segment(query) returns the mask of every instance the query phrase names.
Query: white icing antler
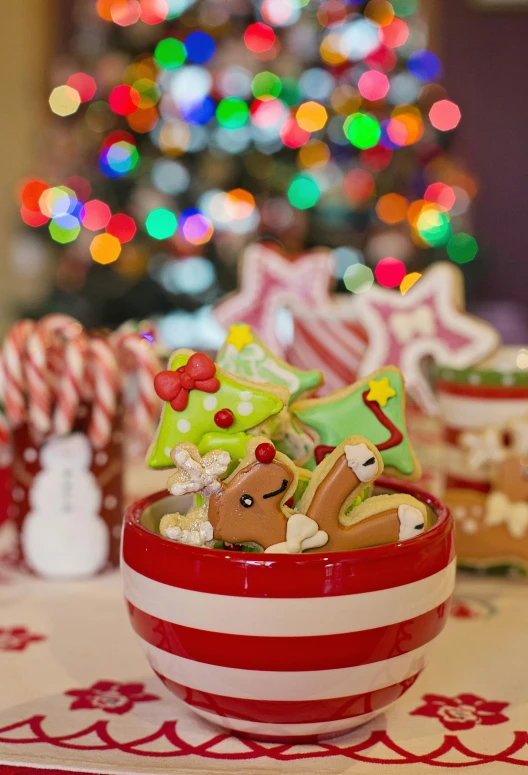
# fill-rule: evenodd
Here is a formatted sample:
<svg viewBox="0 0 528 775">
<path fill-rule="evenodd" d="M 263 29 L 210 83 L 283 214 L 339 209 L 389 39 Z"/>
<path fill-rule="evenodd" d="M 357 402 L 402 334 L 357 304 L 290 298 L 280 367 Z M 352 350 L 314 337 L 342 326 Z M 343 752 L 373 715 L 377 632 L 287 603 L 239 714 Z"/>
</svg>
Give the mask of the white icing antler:
<svg viewBox="0 0 528 775">
<path fill-rule="evenodd" d="M 191 493 L 198 493 L 204 497 L 208 497 L 219 492 L 221 488 L 219 477 L 225 473 L 230 463 L 230 454 L 223 450 L 213 450 L 201 457 L 196 446 L 188 442 L 183 442 L 171 450 L 171 457 L 177 470 L 169 477 L 167 488 L 172 495 L 183 495 Z"/>
</svg>

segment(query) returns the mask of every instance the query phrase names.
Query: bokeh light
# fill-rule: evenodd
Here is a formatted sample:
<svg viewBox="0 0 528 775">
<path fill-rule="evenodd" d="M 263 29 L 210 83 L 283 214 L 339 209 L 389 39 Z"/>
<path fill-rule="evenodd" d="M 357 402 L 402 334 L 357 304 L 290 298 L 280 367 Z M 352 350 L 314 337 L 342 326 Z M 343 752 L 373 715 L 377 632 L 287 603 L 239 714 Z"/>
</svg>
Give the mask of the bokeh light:
<svg viewBox="0 0 528 775">
<path fill-rule="evenodd" d="M 178 224 L 177 216 L 171 211 L 165 208 L 157 208 L 150 211 L 145 222 L 145 227 L 148 234 L 153 238 L 159 240 L 164 240 L 173 236 L 176 231 Z"/>
<path fill-rule="evenodd" d="M 376 101 L 381 100 L 388 94 L 390 83 L 386 75 L 376 70 L 370 70 L 362 74 L 358 82 L 358 89 L 362 97 L 370 101 Z"/>
<path fill-rule="evenodd" d="M 275 74 L 267 71 L 263 71 L 254 76 L 251 86 L 252 91 L 255 98 L 265 101 L 278 97 L 282 89 L 282 84 L 280 78 Z"/>
<path fill-rule="evenodd" d="M 236 97 L 229 97 L 220 101 L 216 109 L 216 117 L 219 124 L 226 129 L 238 129 L 246 125 L 249 119 L 249 109 L 245 101 Z"/>
<path fill-rule="evenodd" d="M 441 69 L 441 65 L 437 56 L 431 51 L 421 49 L 411 53 L 407 63 L 409 72 L 419 80 L 423 82 L 432 81 L 440 75 Z"/>
<path fill-rule="evenodd" d="M 417 219 L 416 224 L 416 228 L 422 240 L 429 245 L 433 247 L 439 247 L 445 245 L 451 236 L 451 226 L 449 216 L 444 212 L 439 210 L 433 206 L 428 207 L 424 207 Z"/>
<path fill-rule="evenodd" d="M 127 174 L 137 166 L 139 159 L 139 155 L 136 146 L 126 141 L 122 140 L 114 143 L 106 148 L 102 150 L 99 160 L 100 168 L 105 175 L 112 178 L 120 177 Z"/>
<path fill-rule="evenodd" d="M 75 240 L 80 232 L 80 225 L 78 219 L 69 213 L 64 215 L 58 216 L 49 223 L 49 233 L 53 240 L 61 244 L 66 244 Z"/>
<path fill-rule="evenodd" d="M 299 126 L 304 130 L 311 133 L 323 129 L 328 119 L 328 115 L 324 106 L 314 101 L 309 101 L 299 106 L 296 113 L 296 119 Z"/>
<path fill-rule="evenodd" d="M 121 244 L 131 241 L 135 235 L 136 231 L 136 225 L 134 219 L 127 215 L 122 213 L 117 213 L 111 217 L 106 225 L 106 232 L 117 238 Z"/>
<path fill-rule="evenodd" d="M 315 180 L 310 176 L 303 174 L 299 174 L 292 179 L 287 192 L 288 198 L 292 206 L 298 209 L 303 210 L 308 209 L 315 206 L 319 200 L 320 196 L 320 189 Z"/>
<path fill-rule="evenodd" d="M 97 85 L 95 79 L 86 73 L 80 72 L 72 74 L 68 78 L 66 84 L 68 86 L 75 90 L 78 94 L 81 102 L 86 102 L 91 100 L 95 95 L 97 89 Z"/>
<path fill-rule="evenodd" d="M 368 114 L 362 113 L 354 113 L 347 118 L 343 126 L 343 130 L 348 140 L 357 148 L 364 149 L 375 146 L 380 138 L 381 132 L 380 126 L 376 118 Z"/>
<path fill-rule="evenodd" d="M 388 288 L 393 288 L 399 286 L 403 280 L 406 274 L 405 264 L 401 261 L 393 257 L 387 257 L 380 260 L 376 266 L 374 272 L 377 282 L 381 285 Z"/>
<path fill-rule="evenodd" d="M 40 208 L 39 201 L 43 193 L 48 190 L 48 186 L 44 181 L 35 179 L 25 182 L 19 193 L 19 197 L 24 207 L 35 212 L 39 212 Z"/>
<path fill-rule="evenodd" d="M 459 123 L 461 119 L 461 113 L 459 108 L 454 102 L 447 100 L 440 100 L 433 105 L 429 112 L 429 118 L 433 126 L 440 131 L 449 131 L 454 129 Z"/>
<path fill-rule="evenodd" d="M 198 30 L 188 35 L 185 41 L 185 48 L 189 61 L 199 64 L 207 62 L 214 56 L 215 50 L 215 43 L 213 38 L 207 33 Z"/>
<path fill-rule="evenodd" d="M 384 195 L 379 198 L 376 204 L 376 213 L 379 219 L 386 224 L 393 225 L 402 222 L 406 217 L 409 203 L 406 198 L 401 195 L 394 193 L 390 193 Z"/>
<path fill-rule="evenodd" d="M 214 228 L 210 220 L 201 212 L 195 208 L 190 208 L 181 212 L 178 228 L 180 232 L 188 243 L 195 245 L 201 245 L 207 243 L 212 237 L 214 232 Z"/>
<path fill-rule="evenodd" d="M 452 235 L 447 243 L 446 249 L 450 259 L 458 264 L 463 264 L 471 262 L 476 256 L 478 252 L 478 244 L 475 238 L 468 234 L 461 232 Z"/>
<path fill-rule="evenodd" d="M 275 34 L 272 28 L 269 26 L 260 22 L 249 25 L 244 33 L 244 41 L 248 49 L 254 53 L 262 53 L 270 50 L 275 42 Z"/>
<path fill-rule="evenodd" d="M 92 257 L 95 262 L 103 265 L 111 263 L 117 260 L 121 252 L 121 245 L 118 239 L 110 234 L 104 233 L 95 236 L 91 241 L 89 250 Z"/>
<path fill-rule="evenodd" d="M 170 37 L 162 40 L 157 44 L 154 53 L 154 57 L 159 66 L 168 70 L 173 70 L 179 68 L 185 63 L 187 56 L 186 48 L 183 42 L 174 38 Z"/>
<path fill-rule="evenodd" d="M 49 98 L 49 104 L 52 112 L 59 116 L 64 117 L 74 114 L 78 109 L 81 103 L 81 98 L 78 91 L 70 86 L 66 85 L 62 85 L 53 89 Z"/>
<path fill-rule="evenodd" d="M 363 293 L 369 290 L 372 286 L 374 282 L 374 275 L 370 267 L 360 263 L 355 263 L 347 268 L 343 276 L 343 282 L 348 291 L 355 293 Z"/>
<path fill-rule="evenodd" d="M 84 227 L 93 231 L 98 231 L 104 228 L 108 223 L 111 217 L 111 211 L 109 206 L 105 202 L 95 199 L 85 203 L 80 212 L 80 219 Z"/>
<path fill-rule="evenodd" d="M 365 204 L 371 199 L 375 192 L 375 182 L 372 174 L 367 171 L 360 168 L 356 168 L 348 172 L 344 178 L 343 183 L 344 192 L 351 203 L 356 207 Z"/>
</svg>

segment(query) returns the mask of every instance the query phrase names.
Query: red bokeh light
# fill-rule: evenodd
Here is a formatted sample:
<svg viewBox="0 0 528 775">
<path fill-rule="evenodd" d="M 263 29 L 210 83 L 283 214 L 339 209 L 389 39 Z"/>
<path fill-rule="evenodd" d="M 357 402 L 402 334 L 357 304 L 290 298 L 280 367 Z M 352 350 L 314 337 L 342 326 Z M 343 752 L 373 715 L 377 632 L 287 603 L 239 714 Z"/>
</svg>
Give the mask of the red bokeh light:
<svg viewBox="0 0 528 775">
<path fill-rule="evenodd" d="M 391 150 L 379 145 L 361 151 L 360 156 L 360 161 L 364 166 L 373 171 L 380 171 L 386 168 L 390 164 L 393 154 Z"/>
<path fill-rule="evenodd" d="M 265 24 L 258 22 L 248 26 L 244 34 L 244 41 L 247 48 L 254 53 L 261 53 L 271 49 L 275 41 L 275 34 L 272 28 Z"/>
<path fill-rule="evenodd" d="M 106 226 L 106 232 L 114 236 L 123 244 L 132 240 L 136 232 L 136 225 L 132 217 L 122 213 L 118 213 L 111 217 Z"/>
<path fill-rule="evenodd" d="M 366 57 L 365 62 L 369 67 L 383 70 L 385 72 L 391 71 L 395 66 L 397 62 L 397 56 L 393 50 L 393 49 L 386 46 L 380 45 L 378 49 L 377 49 Z"/>
<path fill-rule="evenodd" d="M 403 262 L 393 257 L 387 257 L 379 261 L 374 272 L 377 282 L 381 285 L 388 288 L 393 288 L 399 286 L 403 280 L 406 274 L 406 268 Z"/>
<path fill-rule="evenodd" d="M 74 191 L 76 196 L 79 201 L 84 202 L 88 200 L 91 194 L 91 186 L 88 180 L 78 175 L 74 175 L 69 177 L 64 181 L 64 185 Z"/>
<path fill-rule="evenodd" d="M 447 100 L 440 100 L 431 107 L 429 114 L 429 118 L 433 126 L 440 131 L 449 131 L 454 129 L 460 121 L 461 117 L 461 113 L 459 108 L 454 102 Z"/>
<path fill-rule="evenodd" d="M 86 203 L 83 207 L 80 214 L 82 224 L 86 228 L 93 231 L 97 231 L 106 227 L 111 217 L 111 211 L 109 206 L 100 200 L 94 199 Z"/>
<path fill-rule="evenodd" d="M 19 196 L 20 200 L 25 208 L 36 213 L 40 212 L 39 200 L 40 200 L 41 195 L 50 187 L 42 181 L 37 179 L 26 181 L 21 190 Z"/>
<path fill-rule="evenodd" d="M 33 227 L 37 227 L 46 224 L 50 219 L 40 211 L 36 211 L 27 207 L 22 205 L 20 209 L 21 218 L 26 224 Z"/>
<path fill-rule="evenodd" d="M 441 182 L 437 182 L 428 186 L 423 197 L 426 201 L 433 202 L 446 210 L 450 210 L 455 203 L 456 199 L 455 191 L 449 186 Z"/>
<path fill-rule="evenodd" d="M 290 148 L 298 148 L 306 144 L 310 138 L 310 133 L 300 127 L 295 119 L 293 117 L 286 120 L 282 126 L 280 132 L 280 136 L 284 145 Z"/>
<path fill-rule="evenodd" d="M 362 97 L 370 101 L 375 101 L 382 100 L 387 94 L 389 90 L 389 80 L 385 74 L 377 70 L 369 70 L 361 75 L 358 84 L 358 89 Z"/>
<path fill-rule="evenodd" d="M 101 145 L 100 151 L 102 151 L 118 142 L 125 142 L 129 143 L 134 146 L 136 146 L 137 142 L 135 138 L 131 133 L 124 130 L 116 130 L 105 137 Z"/>
<path fill-rule="evenodd" d="M 154 25 L 163 22 L 167 17 L 169 10 L 166 0 L 141 0 L 140 7 L 140 17 L 143 22 L 150 25 Z"/>
<path fill-rule="evenodd" d="M 382 43 L 391 48 L 396 48 L 403 45 L 407 41 L 409 34 L 409 29 L 407 24 L 402 20 L 396 17 L 387 25 L 379 28 L 379 36 Z"/>
<path fill-rule="evenodd" d="M 116 87 L 112 90 L 109 96 L 108 101 L 110 107 L 113 112 L 118 115 L 125 116 L 130 114 L 137 110 L 141 100 L 141 96 L 137 90 L 125 84 Z"/>
<path fill-rule="evenodd" d="M 344 191 L 347 197 L 354 206 L 365 202 L 374 194 L 375 188 L 375 183 L 372 175 L 367 171 L 360 168 L 356 168 L 348 172 L 345 177 L 343 183 Z"/>
<path fill-rule="evenodd" d="M 67 80 L 67 85 L 76 90 L 80 97 L 82 103 L 90 100 L 94 97 L 97 89 L 97 85 L 95 79 L 86 73 L 79 72 L 69 76 Z"/>
</svg>

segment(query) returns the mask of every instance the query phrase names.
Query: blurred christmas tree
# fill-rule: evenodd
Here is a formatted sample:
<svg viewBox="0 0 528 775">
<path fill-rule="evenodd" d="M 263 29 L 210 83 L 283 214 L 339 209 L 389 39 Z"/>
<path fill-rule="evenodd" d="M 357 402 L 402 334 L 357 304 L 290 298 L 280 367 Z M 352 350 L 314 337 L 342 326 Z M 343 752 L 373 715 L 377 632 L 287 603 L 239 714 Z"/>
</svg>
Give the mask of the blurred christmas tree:
<svg viewBox="0 0 528 775">
<path fill-rule="evenodd" d="M 437 82 L 442 68 L 435 54 L 426 49 L 426 31 L 416 0 L 323 0 L 74 0 L 63 0 L 62 48 L 53 64 L 49 103 L 54 116 L 42 142 L 38 179 L 20 183 L 21 217 L 40 238 L 57 247 L 53 290 L 34 315 L 53 309 L 70 313 L 89 325 L 117 325 L 126 318 L 159 315 L 168 344 L 205 346 L 219 336 L 210 323 L 209 306 L 236 283 L 236 261 L 245 243 L 260 236 L 273 239 L 292 254 L 319 244 L 335 248 L 341 290 L 361 291 L 374 279 L 390 287 L 439 256 L 463 264 L 475 258 L 478 245 L 468 232 L 467 217 L 475 183 L 445 153 L 450 136 L 460 119 L 460 111 Z"/>
</svg>

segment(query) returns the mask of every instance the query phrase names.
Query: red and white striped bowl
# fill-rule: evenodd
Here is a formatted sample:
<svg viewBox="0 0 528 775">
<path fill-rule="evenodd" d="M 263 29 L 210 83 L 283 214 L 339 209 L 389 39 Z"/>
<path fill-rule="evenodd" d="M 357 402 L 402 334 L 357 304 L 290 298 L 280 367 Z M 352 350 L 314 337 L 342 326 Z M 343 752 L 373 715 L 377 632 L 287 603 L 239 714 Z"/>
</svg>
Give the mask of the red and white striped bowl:
<svg viewBox="0 0 528 775">
<path fill-rule="evenodd" d="M 415 495 L 435 509 L 438 519 L 433 529 L 405 543 L 351 552 L 299 555 L 261 555 L 195 548 L 171 542 L 145 529 L 142 518 L 165 513 L 171 508 L 166 493 L 158 493 L 134 504 L 126 514 L 122 552 L 124 590 L 132 625 L 147 655 L 150 665 L 168 688 L 202 717 L 230 730 L 262 739 L 308 741 L 339 735 L 375 717 L 404 694 L 424 669 L 430 646 L 444 627 L 456 576 L 451 516 L 444 504 L 409 484 L 398 483 L 397 490 Z"/>
</svg>

